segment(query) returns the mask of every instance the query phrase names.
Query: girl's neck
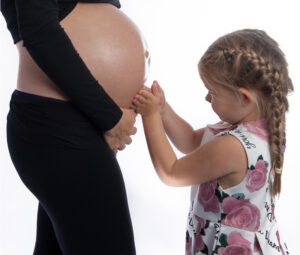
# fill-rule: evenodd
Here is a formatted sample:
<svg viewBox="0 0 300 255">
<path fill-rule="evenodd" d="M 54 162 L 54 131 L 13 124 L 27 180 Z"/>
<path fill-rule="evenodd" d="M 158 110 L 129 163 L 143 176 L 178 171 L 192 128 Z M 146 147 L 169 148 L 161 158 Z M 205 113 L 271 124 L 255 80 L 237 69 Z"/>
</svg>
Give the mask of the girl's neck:
<svg viewBox="0 0 300 255">
<path fill-rule="evenodd" d="M 237 125 L 241 123 L 248 122 L 258 121 L 264 119 L 259 113 L 258 111 L 251 111 L 250 113 L 246 115 L 237 122 L 233 123 L 230 124 L 235 125 Z"/>
</svg>

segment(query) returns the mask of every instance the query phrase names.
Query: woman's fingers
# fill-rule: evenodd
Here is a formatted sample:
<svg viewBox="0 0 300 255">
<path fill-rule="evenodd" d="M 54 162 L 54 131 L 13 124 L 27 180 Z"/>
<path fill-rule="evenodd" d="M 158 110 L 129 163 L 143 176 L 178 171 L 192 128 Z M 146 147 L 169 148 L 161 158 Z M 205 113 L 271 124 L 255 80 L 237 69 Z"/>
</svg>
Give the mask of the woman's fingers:
<svg viewBox="0 0 300 255">
<path fill-rule="evenodd" d="M 129 137 L 125 140 L 125 144 L 129 145 L 129 143 L 130 145 L 132 141 L 131 137 Z"/>
<path fill-rule="evenodd" d="M 133 126 L 130 131 L 130 134 L 128 135 L 135 135 L 137 132 L 137 128 L 134 126 Z"/>
<path fill-rule="evenodd" d="M 124 150 L 126 147 L 126 145 L 124 144 L 120 146 L 119 145 L 118 150 Z"/>
</svg>

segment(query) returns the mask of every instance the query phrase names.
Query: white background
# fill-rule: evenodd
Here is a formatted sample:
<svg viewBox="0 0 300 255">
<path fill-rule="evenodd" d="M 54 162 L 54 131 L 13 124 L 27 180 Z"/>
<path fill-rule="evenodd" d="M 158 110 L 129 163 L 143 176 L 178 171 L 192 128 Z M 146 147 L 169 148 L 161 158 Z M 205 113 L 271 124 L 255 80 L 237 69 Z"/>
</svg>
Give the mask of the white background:
<svg viewBox="0 0 300 255">
<path fill-rule="evenodd" d="M 152 57 L 150 73 L 147 85 L 151 85 L 153 79 L 157 79 L 164 89 L 168 101 L 178 113 L 186 119 L 195 129 L 218 120 L 208 104 L 204 99 L 206 91 L 198 76 L 197 67 L 198 60 L 210 44 L 221 35 L 242 28 L 258 28 L 264 30 L 279 43 L 287 58 L 290 74 L 296 89 L 299 82 L 299 69 L 300 52 L 299 27 L 300 21 L 297 1 L 265 0 L 240 1 L 236 0 L 212 0 L 208 1 L 194 0 L 187 1 L 169 0 L 123 0 L 122 9 L 138 25 L 148 42 Z M 158 178 L 152 166 L 146 146 L 141 119 L 139 116 L 137 122 L 138 133 L 133 138 L 133 142 L 125 151 L 119 152 L 118 159 L 121 166 L 126 184 L 138 255 L 184 255 L 186 218 L 189 206 L 189 188 L 177 188 L 165 186 Z M 5 24 L 4 18 L 0 14 L 0 183 L 0 255 L 25 255 L 32 254 L 35 240 L 37 201 L 20 180 L 11 162 L 6 143 L 6 119 L 11 94 L 15 88 L 18 68 L 18 53 Z M 299 168 L 297 158 L 298 154 L 299 138 L 296 132 L 299 116 L 300 99 L 299 94 L 295 93 L 289 97 L 290 111 L 287 116 L 287 144 L 282 183 L 282 194 L 277 202 L 276 215 L 282 236 L 286 241 L 292 255 L 296 254 L 300 228 L 299 213 Z M 176 151 L 179 157 L 183 156 Z"/>
</svg>

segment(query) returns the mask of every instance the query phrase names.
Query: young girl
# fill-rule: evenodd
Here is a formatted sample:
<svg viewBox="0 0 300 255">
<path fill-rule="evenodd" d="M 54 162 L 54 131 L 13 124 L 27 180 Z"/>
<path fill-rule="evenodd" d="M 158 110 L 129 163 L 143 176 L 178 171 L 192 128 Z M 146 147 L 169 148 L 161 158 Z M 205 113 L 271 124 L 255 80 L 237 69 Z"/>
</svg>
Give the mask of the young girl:
<svg viewBox="0 0 300 255">
<path fill-rule="evenodd" d="M 247 29 L 234 32 L 221 37 L 212 44 L 201 58 L 198 65 L 200 76 L 208 91 L 206 98 L 221 121 L 216 124 L 194 131 L 191 126 L 178 116 L 166 102 L 163 91 L 155 81 L 150 89 L 145 88 L 135 96 L 132 106 L 142 116 L 145 134 L 154 167 L 162 181 L 171 186 L 183 186 L 192 185 L 191 194 L 191 203 L 186 234 L 186 255 L 196 254 L 243 255 L 255 254 L 278 255 L 290 254 L 280 237 L 274 213 L 274 196 L 280 193 L 280 182 L 286 141 L 285 136 L 285 114 L 288 109 L 287 93 L 294 89 L 288 74 L 287 65 L 283 52 L 279 49 L 278 44 L 263 31 Z M 187 155 L 178 160 L 168 141 L 164 131 L 177 148 Z"/>
</svg>

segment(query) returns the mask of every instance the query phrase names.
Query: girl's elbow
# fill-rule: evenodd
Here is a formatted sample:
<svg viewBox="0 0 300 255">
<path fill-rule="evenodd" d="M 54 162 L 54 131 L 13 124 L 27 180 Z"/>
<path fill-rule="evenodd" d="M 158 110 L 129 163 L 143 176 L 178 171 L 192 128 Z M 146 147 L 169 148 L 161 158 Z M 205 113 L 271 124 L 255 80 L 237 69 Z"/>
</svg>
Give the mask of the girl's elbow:
<svg viewBox="0 0 300 255">
<path fill-rule="evenodd" d="M 184 186 L 180 179 L 175 177 L 171 172 L 163 171 L 160 172 L 158 171 L 159 174 L 158 174 L 162 182 L 168 186 L 176 187 L 183 186 Z"/>
<path fill-rule="evenodd" d="M 165 177 L 160 176 L 161 181 L 165 184 L 165 185 L 173 187 L 177 187 L 179 185 L 176 185 L 176 184 L 172 179 Z"/>
</svg>

